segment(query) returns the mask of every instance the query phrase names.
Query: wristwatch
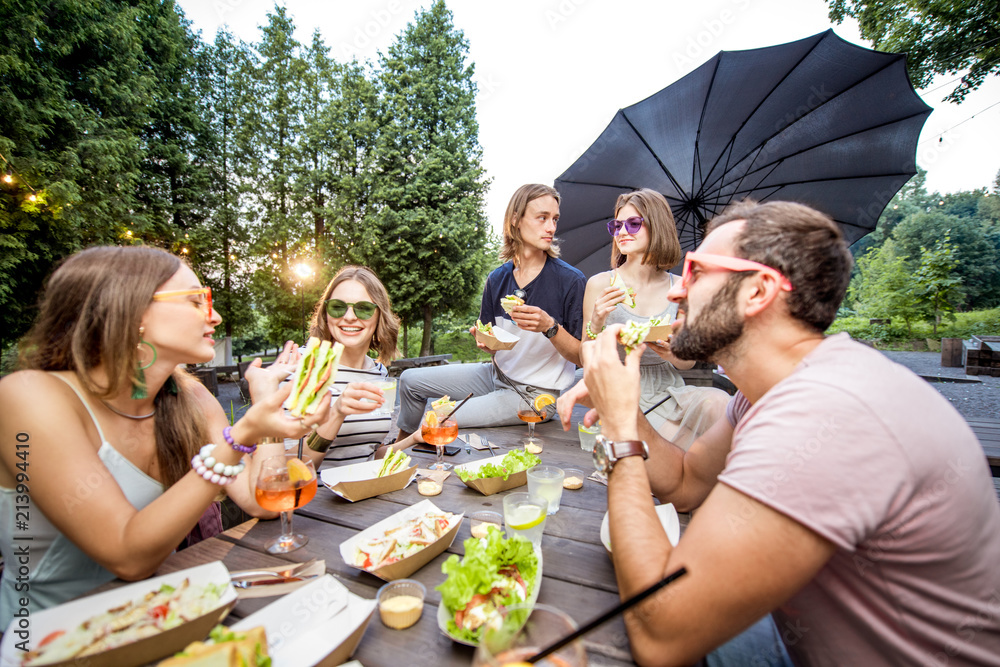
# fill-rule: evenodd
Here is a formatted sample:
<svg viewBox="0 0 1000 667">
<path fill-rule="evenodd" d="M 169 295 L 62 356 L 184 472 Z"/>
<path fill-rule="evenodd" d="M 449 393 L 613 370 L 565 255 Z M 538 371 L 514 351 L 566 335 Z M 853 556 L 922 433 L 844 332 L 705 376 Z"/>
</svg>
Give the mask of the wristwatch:
<svg viewBox="0 0 1000 667">
<path fill-rule="evenodd" d="M 559 323 L 554 323 L 552 327 L 546 330 L 543 334 L 545 338 L 550 339 L 554 337 L 557 333 L 559 328 Z"/>
<path fill-rule="evenodd" d="M 648 446 L 645 441 L 637 440 L 632 440 L 617 442 L 608 439 L 598 434 L 593 452 L 593 461 L 597 470 L 609 475 L 616 462 L 625 457 L 641 455 L 644 460 L 648 458 L 649 453 Z"/>
</svg>

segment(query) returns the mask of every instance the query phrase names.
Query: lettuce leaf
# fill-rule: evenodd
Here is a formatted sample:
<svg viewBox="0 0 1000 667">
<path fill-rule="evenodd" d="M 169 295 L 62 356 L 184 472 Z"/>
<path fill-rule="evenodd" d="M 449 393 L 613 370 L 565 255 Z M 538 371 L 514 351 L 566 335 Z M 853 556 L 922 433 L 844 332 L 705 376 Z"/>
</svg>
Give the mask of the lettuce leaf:
<svg viewBox="0 0 1000 667">
<path fill-rule="evenodd" d="M 523 450 L 511 450 L 504 456 L 499 465 L 492 463 L 486 464 L 475 470 L 457 469 L 456 472 L 463 482 L 470 480 L 493 477 L 502 477 L 505 481 L 511 474 L 525 470 L 541 463 L 541 459 L 537 456 Z"/>
<path fill-rule="evenodd" d="M 505 538 L 501 530 L 489 530 L 486 539 L 470 538 L 464 541 L 465 556 L 461 559 L 454 553 L 442 564 L 442 572 L 447 575 L 446 580 L 436 588 L 441 594 L 441 602 L 449 613 L 448 630 L 455 637 L 471 642 L 477 642 L 481 629 L 469 630 L 458 628 L 454 620 L 455 613 L 477 594 L 487 595 L 491 590 L 501 568 L 516 565 L 527 588 L 526 597 L 530 598 L 538 582 L 538 558 L 531 543 L 519 537 Z M 509 596 L 502 601 L 505 606 L 521 601 Z"/>
</svg>

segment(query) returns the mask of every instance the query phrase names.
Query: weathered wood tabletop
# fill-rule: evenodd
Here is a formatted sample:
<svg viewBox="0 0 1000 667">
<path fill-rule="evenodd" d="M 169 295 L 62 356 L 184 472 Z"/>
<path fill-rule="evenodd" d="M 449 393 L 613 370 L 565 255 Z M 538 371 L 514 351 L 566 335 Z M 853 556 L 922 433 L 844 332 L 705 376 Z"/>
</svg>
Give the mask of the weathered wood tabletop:
<svg viewBox="0 0 1000 667">
<path fill-rule="evenodd" d="M 600 540 L 600 526 L 607 507 L 607 487 L 586 479 L 581 490 L 564 490 L 559 511 L 547 518 L 542 543 L 544 566 L 538 602 L 559 607 L 582 625 L 619 601 L 612 562 Z M 414 483 L 403 490 L 354 503 L 346 502 L 322 486 L 312 503 L 295 512 L 294 529 L 309 536 L 309 545 L 284 557 L 295 562 L 315 557 L 325 559 L 327 570 L 354 593 L 371 600 L 384 581 L 344 564 L 339 552 L 340 543 L 369 526 L 422 499 Z M 410 665 L 470 665 L 474 649 L 453 642 L 441 633 L 435 620 L 441 595 L 434 588 L 445 579 L 440 566 L 450 553 L 464 554 L 463 541 L 471 535 L 466 520 L 450 549 L 410 576 L 427 586 L 427 602 L 420 623 L 405 631 L 387 629 L 377 618 L 371 622 L 354 656 L 368 667 Z M 158 571 L 158 575 L 220 558 L 232 570 L 282 564 L 281 558 L 265 553 L 264 544 L 280 532 L 279 521 L 253 521 L 171 556 Z M 575 426 L 582 413 L 578 407 L 571 432 L 563 432 L 557 421 L 536 425 L 536 434 L 545 445 L 541 457 L 544 464 L 583 470 L 585 477 L 593 472 L 590 453 L 581 450 Z M 616 618 L 589 634 L 586 643 L 590 665 L 633 665 L 622 618 Z M 453 473 L 445 480 L 443 493 L 430 499 L 443 510 L 468 514 L 481 510 L 502 511 L 504 492 L 486 497 L 467 487 Z M 526 433 L 526 426 L 474 430 L 492 442 L 500 455 L 516 445 Z M 271 602 L 274 598 L 241 599 L 231 616 L 241 618 Z M 467 452 L 446 459 L 457 464 L 490 456 L 489 450 Z M 433 455 L 412 453 L 422 467 L 433 461 Z M 460 438 L 470 432 L 462 429 Z"/>
</svg>

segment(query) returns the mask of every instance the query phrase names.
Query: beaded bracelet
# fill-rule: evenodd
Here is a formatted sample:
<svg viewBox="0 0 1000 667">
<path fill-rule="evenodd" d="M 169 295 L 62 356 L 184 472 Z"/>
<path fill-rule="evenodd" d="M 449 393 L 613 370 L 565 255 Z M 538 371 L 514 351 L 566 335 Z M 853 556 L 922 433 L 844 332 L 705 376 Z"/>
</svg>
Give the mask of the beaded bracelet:
<svg viewBox="0 0 1000 667">
<path fill-rule="evenodd" d="M 191 461 L 192 468 L 207 481 L 223 486 L 232 482 L 244 469 L 245 465 L 242 461 L 234 465 L 228 465 L 216 460 L 211 454 L 217 445 L 210 443 L 202 447 L 198 454 L 193 457 Z"/>
<path fill-rule="evenodd" d="M 245 445 L 235 442 L 231 434 L 232 426 L 228 426 L 224 428 L 223 433 L 224 439 L 231 448 L 239 452 L 247 454 L 253 454 L 257 448 L 257 444 Z"/>
<path fill-rule="evenodd" d="M 593 333 L 591 327 L 591 323 L 589 320 L 586 324 L 585 329 L 586 335 L 591 339 L 596 339 L 598 334 Z"/>
</svg>

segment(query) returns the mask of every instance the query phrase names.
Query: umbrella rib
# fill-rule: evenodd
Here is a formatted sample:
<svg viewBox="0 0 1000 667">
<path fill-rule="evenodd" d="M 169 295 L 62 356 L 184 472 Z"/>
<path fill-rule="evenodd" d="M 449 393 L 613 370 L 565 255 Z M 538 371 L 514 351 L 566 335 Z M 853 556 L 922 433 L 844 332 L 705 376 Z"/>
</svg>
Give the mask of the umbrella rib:
<svg viewBox="0 0 1000 667">
<path fill-rule="evenodd" d="M 736 140 L 740 133 L 770 97 L 788 78 L 801 64 L 804 60 L 810 56 L 813 52 L 833 31 L 830 29 L 807 51 L 802 56 L 796 63 L 790 67 L 786 73 L 761 99 L 752 112 L 747 115 L 737 130 L 733 132 L 727 144 L 728 151 L 732 152 Z M 725 175 L 726 171 L 723 171 L 718 178 L 711 184 L 706 183 L 702 185 L 702 190 L 708 187 L 714 187 L 715 183 Z M 723 150 L 708 173 L 712 173 L 718 165 L 722 156 L 727 150 Z M 757 150 L 762 149 L 766 140 L 756 147 Z M 755 149 L 752 149 L 747 152 L 748 156 Z"/>
<path fill-rule="evenodd" d="M 884 127 L 907 121 L 920 116 L 929 113 L 929 111 L 916 113 L 877 125 L 875 125 L 804 147 L 797 151 L 784 156 L 773 162 L 768 162 L 760 165 L 752 169 L 748 169 L 735 183 L 739 183 L 746 179 L 749 175 L 758 173 L 765 168 L 772 166 L 776 167 L 786 160 L 823 146 Z M 723 182 L 720 186 L 720 188 L 730 184 Z M 757 147 L 758 153 L 764 148 L 762 146 Z M 723 175 L 716 182 L 724 177 L 724 173 Z M 819 179 L 822 180 L 833 180 L 831 179 Z"/>
<path fill-rule="evenodd" d="M 798 117 L 791 123 L 779 130 L 775 132 L 758 144 L 755 148 L 758 156 L 768 142 L 781 133 L 786 131 L 801 120 L 809 116 L 819 110 L 832 101 L 844 95 L 861 84 L 882 72 L 889 67 L 896 63 L 899 59 L 905 57 L 901 55 L 896 55 L 882 67 L 874 71 L 865 77 L 855 82 L 843 90 L 820 103 L 819 105 Z M 924 112 L 915 113 L 905 117 L 896 119 L 861 130 L 806 147 L 795 153 L 781 158 L 783 160 L 790 157 L 837 140 L 903 121 L 907 120 L 920 115 L 926 115 L 930 111 L 922 111 Z M 743 180 L 748 174 L 757 172 L 753 167 L 757 155 L 751 163 L 751 167 L 739 180 Z M 712 186 L 725 176 L 725 171 L 713 182 Z M 735 137 L 739 134 L 739 129 L 734 135 L 731 141 L 735 141 Z M 748 156 L 752 151 L 747 152 Z"/>
<path fill-rule="evenodd" d="M 684 191 L 680 184 L 669 170 L 663 163 L 644 137 L 639 133 L 625 112 L 625 110 L 622 110 L 622 116 L 629 127 L 657 162 L 663 172 L 675 187 L 676 191 L 680 192 Z"/>
<path fill-rule="evenodd" d="M 692 162 L 691 183 L 702 183 L 701 178 L 704 172 L 701 168 L 700 139 L 704 124 L 708 106 L 707 100 L 711 98 L 721 61 L 721 56 L 715 59 L 715 64 L 705 97 L 706 103 L 702 105 L 695 141 L 694 152 L 694 158 Z M 696 196 L 702 195 L 702 188 L 700 188 Z"/>
</svg>

